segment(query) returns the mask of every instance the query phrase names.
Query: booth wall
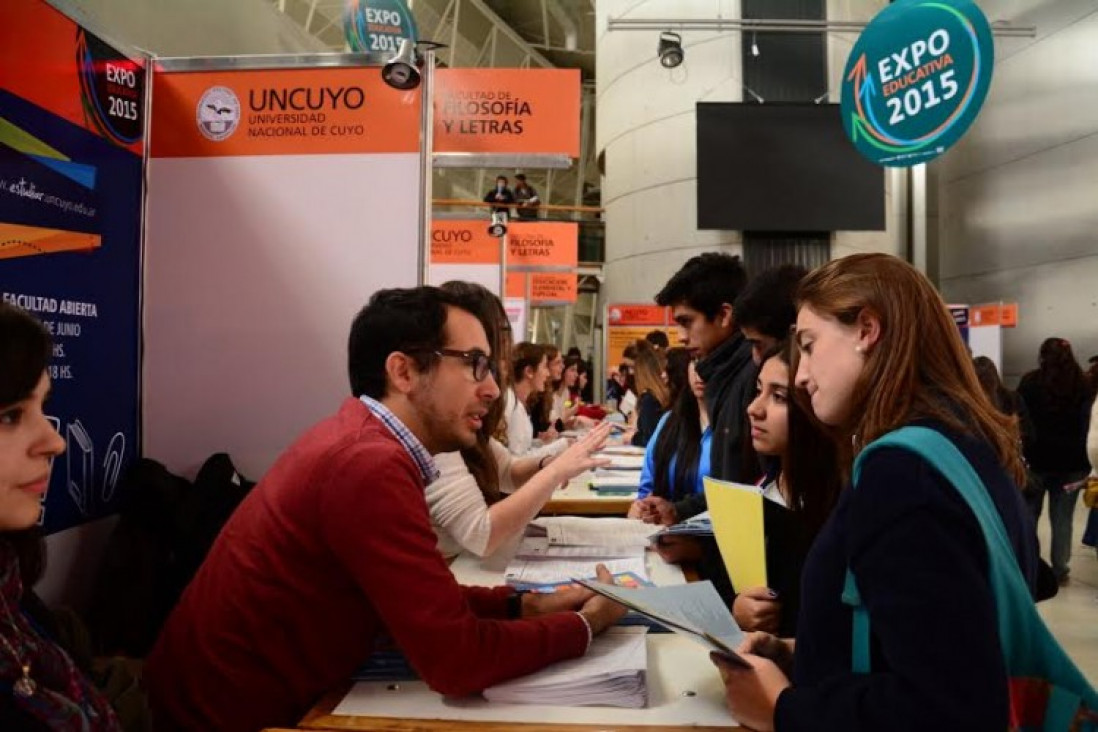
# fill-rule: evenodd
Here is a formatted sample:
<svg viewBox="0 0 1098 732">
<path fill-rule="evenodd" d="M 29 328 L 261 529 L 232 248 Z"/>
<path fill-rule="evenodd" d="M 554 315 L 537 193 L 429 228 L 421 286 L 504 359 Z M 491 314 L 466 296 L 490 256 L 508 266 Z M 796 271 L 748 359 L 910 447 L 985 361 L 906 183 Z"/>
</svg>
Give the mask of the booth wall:
<svg viewBox="0 0 1098 732">
<path fill-rule="evenodd" d="M 1098 71 L 1093 50 L 1098 47 L 1098 17 L 1093 0 L 996 0 L 979 3 L 991 21 L 1001 18 L 1037 26 L 1037 39 L 996 39 L 996 69 L 987 101 L 971 130 L 941 162 L 941 286 L 951 302 L 983 303 L 1001 300 L 1019 303 L 1019 327 L 1004 331 L 1004 372 L 1011 383 L 1037 364 L 1037 350 L 1042 340 L 1053 335 L 1070 339 L 1081 362 L 1098 351 L 1098 240 L 1098 92 Z"/>
<path fill-rule="evenodd" d="M 373 292 L 383 287 L 414 286 L 417 281 L 418 154 L 326 156 L 265 156 L 222 158 L 153 158 L 149 164 L 150 196 L 146 250 L 144 435 L 146 456 L 163 462 L 170 470 L 192 477 L 206 457 L 217 451 L 228 451 L 240 471 L 250 479 L 259 479 L 282 450 L 307 427 L 335 410 L 350 393 L 346 350 L 351 321 Z"/>
</svg>

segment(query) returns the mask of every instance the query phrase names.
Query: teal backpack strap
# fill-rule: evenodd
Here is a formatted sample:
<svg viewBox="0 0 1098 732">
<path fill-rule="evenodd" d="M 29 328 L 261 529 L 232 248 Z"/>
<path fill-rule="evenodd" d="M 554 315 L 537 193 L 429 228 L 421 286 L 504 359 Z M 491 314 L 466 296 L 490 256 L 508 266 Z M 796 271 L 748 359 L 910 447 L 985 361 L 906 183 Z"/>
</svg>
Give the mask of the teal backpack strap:
<svg viewBox="0 0 1098 732">
<path fill-rule="evenodd" d="M 916 453 L 953 485 L 972 511 L 980 526 L 988 548 L 990 584 L 994 594 L 1001 647 L 1009 676 L 1046 679 L 1051 687 L 1044 718 L 1044 730 L 1066 730 L 1083 703 L 1091 712 L 1098 711 L 1098 694 L 1060 646 L 1039 616 L 1019 567 L 999 513 L 975 469 L 949 439 L 929 428 L 908 426 L 892 432 L 873 442 L 860 453 L 854 465 L 853 483 L 856 487 L 864 460 L 873 450 L 885 447 L 899 447 Z M 856 608 L 854 620 L 854 648 L 859 646 L 858 634 L 864 634 L 868 653 L 868 619 L 860 631 Z M 857 593 L 849 568 L 842 598 L 846 603 L 849 587 Z M 858 671 L 856 654 L 852 668 Z"/>
<path fill-rule="evenodd" d="M 842 599 L 843 603 L 851 607 L 852 611 L 853 630 L 852 635 L 852 670 L 856 673 L 868 673 L 871 667 L 870 660 L 870 621 L 868 612 L 862 603 L 853 573 L 848 568 L 846 571 Z"/>
</svg>

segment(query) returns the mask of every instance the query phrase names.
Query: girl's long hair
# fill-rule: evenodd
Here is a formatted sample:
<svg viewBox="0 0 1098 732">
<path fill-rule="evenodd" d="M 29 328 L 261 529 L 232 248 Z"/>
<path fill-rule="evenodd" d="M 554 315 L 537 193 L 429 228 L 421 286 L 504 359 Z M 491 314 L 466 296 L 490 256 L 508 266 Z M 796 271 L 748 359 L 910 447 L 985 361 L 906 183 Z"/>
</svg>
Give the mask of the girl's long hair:
<svg viewBox="0 0 1098 732">
<path fill-rule="evenodd" d="M 637 340 L 636 345 L 636 356 L 634 362 L 634 367 L 636 383 L 636 393 L 638 397 L 647 392 L 653 395 L 664 409 L 669 406 L 670 398 L 668 386 L 663 379 L 664 363 L 662 358 L 652 345 L 645 340 Z"/>
<path fill-rule="evenodd" d="M 1027 373 L 1023 378 L 1023 382 L 1027 387 L 1037 386 L 1026 390 L 1026 396 L 1035 395 L 1039 403 L 1033 406 L 1054 414 L 1064 414 L 1066 418 L 1074 419 L 1080 403 L 1093 396 L 1092 389 L 1076 359 L 1070 342 L 1063 338 L 1053 337 L 1042 342 L 1039 351 L 1038 369 Z"/>
<path fill-rule="evenodd" d="M 797 289 L 797 305 L 852 327 L 864 311 L 880 320 L 880 339 L 866 355 L 863 368 L 853 392 L 850 423 L 841 427 L 841 443 L 855 438 L 854 450 L 917 419 L 935 420 L 960 433 L 973 435 L 987 442 L 1018 485 L 1024 485 L 1025 471 L 1020 452 L 1016 421 L 998 411 L 979 385 L 972 361 L 945 303 L 926 277 L 908 263 L 886 254 L 858 254 L 832 261 L 811 272 Z"/>
<path fill-rule="evenodd" d="M 653 446 L 654 456 L 653 495 L 676 501 L 691 493 L 696 482 L 700 459 L 702 434 L 699 403 L 692 390 L 688 387 L 682 389 Z M 671 470 L 672 460 L 675 464 L 673 474 Z"/>
<path fill-rule="evenodd" d="M 763 359 L 763 364 L 772 357 L 782 360 L 788 370 L 788 440 L 786 452 L 781 461 L 781 468 L 789 493 L 789 509 L 803 514 L 803 524 L 810 537 L 814 537 L 827 519 L 836 503 L 843 485 L 844 475 L 841 465 L 841 455 L 826 426 L 817 419 L 812 411 L 810 398 L 804 390 L 795 388 L 797 357 L 795 343 L 790 339 L 775 346 Z"/>
<path fill-rule="evenodd" d="M 501 431 L 505 432 L 504 416 L 505 400 L 502 396 L 510 386 L 511 337 L 509 320 L 500 300 L 488 290 L 479 284 L 460 281 L 451 281 L 442 285 L 441 289 L 454 296 L 460 304 L 475 315 L 484 327 L 492 352 L 492 359 L 501 397 L 492 402 L 477 434 L 476 445 L 461 450 L 461 455 L 488 505 L 501 500 L 499 468 L 489 441 Z"/>
</svg>

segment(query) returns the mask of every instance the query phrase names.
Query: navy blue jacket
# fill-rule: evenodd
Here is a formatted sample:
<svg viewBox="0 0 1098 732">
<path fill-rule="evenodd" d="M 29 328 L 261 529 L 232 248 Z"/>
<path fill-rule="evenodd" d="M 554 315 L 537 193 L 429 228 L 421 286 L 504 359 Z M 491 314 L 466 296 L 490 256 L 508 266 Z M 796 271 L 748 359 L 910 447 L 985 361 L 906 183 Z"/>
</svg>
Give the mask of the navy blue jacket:
<svg viewBox="0 0 1098 732">
<path fill-rule="evenodd" d="M 914 454 L 896 447 L 875 451 L 865 462 L 858 488 L 846 490 L 816 540 L 805 564 L 792 687 L 779 695 L 775 719 L 776 730 L 966 730 L 1006 730 L 1008 722 L 1008 692 L 988 574 L 987 549 L 977 521 L 958 493 L 928 464 Z M 1019 489 L 1000 466 L 994 453 L 986 443 L 947 434 L 972 464 L 993 498 L 1031 591 L 1035 581 L 1037 558 L 1034 524 L 1025 509 Z M 851 673 L 851 610 L 841 602 L 844 574 L 849 562 L 871 620 L 871 674 Z"/>
</svg>

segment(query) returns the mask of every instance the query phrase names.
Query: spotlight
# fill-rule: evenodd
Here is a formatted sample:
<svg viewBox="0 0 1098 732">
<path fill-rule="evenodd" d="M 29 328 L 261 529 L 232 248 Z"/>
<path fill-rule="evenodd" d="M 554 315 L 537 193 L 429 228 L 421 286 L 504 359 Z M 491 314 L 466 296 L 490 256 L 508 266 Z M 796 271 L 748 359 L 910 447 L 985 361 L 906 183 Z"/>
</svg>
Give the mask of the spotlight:
<svg viewBox="0 0 1098 732">
<path fill-rule="evenodd" d="M 397 54 L 384 65 L 382 72 L 382 79 L 390 86 L 399 90 L 410 90 L 419 86 L 421 79 L 421 74 L 416 65 L 417 61 L 415 49 L 415 43 L 411 40 L 406 38 L 401 40 Z"/>
<path fill-rule="evenodd" d="M 500 211 L 491 213 L 491 222 L 488 231 L 489 236 L 497 237 L 503 237 L 507 231 L 506 223 L 508 218 L 506 212 Z"/>
<path fill-rule="evenodd" d="M 669 69 L 677 67 L 682 64 L 684 57 L 684 51 L 681 44 L 681 35 L 671 32 L 665 32 L 660 34 L 658 45 L 658 56 L 662 66 Z"/>
<path fill-rule="evenodd" d="M 760 54 L 759 47 L 758 47 L 755 34 L 753 32 L 752 36 L 751 53 L 753 57 L 758 57 Z"/>
</svg>

